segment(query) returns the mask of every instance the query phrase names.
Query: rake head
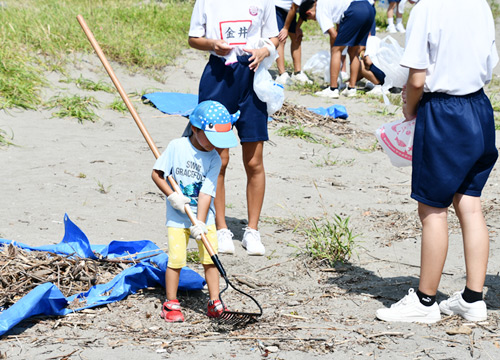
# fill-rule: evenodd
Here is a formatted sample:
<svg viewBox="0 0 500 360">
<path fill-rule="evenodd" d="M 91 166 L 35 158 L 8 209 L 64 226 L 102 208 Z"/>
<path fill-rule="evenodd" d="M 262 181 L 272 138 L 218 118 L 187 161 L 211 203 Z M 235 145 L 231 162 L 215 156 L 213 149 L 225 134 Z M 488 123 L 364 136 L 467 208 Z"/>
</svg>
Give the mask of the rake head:
<svg viewBox="0 0 500 360">
<path fill-rule="evenodd" d="M 219 298 L 222 304 L 224 311 L 215 320 L 221 325 L 245 325 L 257 321 L 257 318 L 261 316 L 263 312 L 262 308 L 255 298 L 232 285 L 227 276 L 223 276 L 226 282 L 225 288 L 219 293 Z M 228 311 L 222 298 L 222 294 L 227 290 L 229 286 L 233 289 L 245 296 L 249 298 L 258 306 L 259 312 L 251 313 L 253 312 L 246 312 L 232 311 Z"/>
</svg>

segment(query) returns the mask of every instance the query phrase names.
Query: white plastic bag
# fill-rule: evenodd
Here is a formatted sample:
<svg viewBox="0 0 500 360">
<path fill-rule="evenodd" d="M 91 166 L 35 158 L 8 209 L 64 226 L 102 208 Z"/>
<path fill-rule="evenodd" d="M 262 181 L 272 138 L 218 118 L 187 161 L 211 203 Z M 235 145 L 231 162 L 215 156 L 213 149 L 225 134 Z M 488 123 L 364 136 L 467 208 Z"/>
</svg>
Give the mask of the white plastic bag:
<svg viewBox="0 0 500 360">
<path fill-rule="evenodd" d="M 386 75 L 384 88 L 398 87 L 401 89 L 406 82 L 408 77 L 408 68 L 402 67 L 400 63 L 404 50 L 394 38 L 390 36 L 387 36 L 381 40 L 375 55 L 371 54 L 369 55 L 375 65 L 381 69 Z"/>
<path fill-rule="evenodd" d="M 412 161 L 413 139 L 416 119 L 405 122 L 404 119 L 393 121 L 394 122 L 384 124 L 375 131 L 375 134 L 379 143 L 388 156 L 392 164 L 397 167 L 411 166 Z"/>
<path fill-rule="evenodd" d="M 330 58 L 331 56 L 330 51 L 322 50 L 313 55 L 305 64 L 303 68 L 303 71 L 309 74 L 314 77 L 318 77 L 323 79 L 326 83 L 330 83 Z"/>
<path fill-rule="evenodd" d="M 275 50 L 260 63 L 254 77 L 253 87 L 256 94 L 260 100 L 266 103 L 267 107 L 267 112 L 270 117 L 273 114 L 282 107 L 284 100 L 284 89 L 282 85 L 275 82 L 268 70 L 275 60 L 277 56 L 277 51 Z M 259 48 L 265 46 L 266 39 L 260 39 L 258 44 L 257 44 L 252 48 Z"/>
</svg>

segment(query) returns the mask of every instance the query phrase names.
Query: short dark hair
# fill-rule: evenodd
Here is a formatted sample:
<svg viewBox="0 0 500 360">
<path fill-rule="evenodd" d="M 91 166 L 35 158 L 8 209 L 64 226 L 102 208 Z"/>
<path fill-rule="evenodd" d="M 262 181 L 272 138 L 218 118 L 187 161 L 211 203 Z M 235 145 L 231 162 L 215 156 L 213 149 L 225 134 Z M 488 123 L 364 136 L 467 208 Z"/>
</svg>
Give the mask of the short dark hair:
<svg viewBox="0 0 500 360">
<path fill-rule="evenodd" d="M 299 7 L 299 13 L 300 17 L 303 21 L 307 21 L 307 16 L 306 12 L 310 10 L 316 2 L 318 0 L 304 0 Z"/>
</svg>

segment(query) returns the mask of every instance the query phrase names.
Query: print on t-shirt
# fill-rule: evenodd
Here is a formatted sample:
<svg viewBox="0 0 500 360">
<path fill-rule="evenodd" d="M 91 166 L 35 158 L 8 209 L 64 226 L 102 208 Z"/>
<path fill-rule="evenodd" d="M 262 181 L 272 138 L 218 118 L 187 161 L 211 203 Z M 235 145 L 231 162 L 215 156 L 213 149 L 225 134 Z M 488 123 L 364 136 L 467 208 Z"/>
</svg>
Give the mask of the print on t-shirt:
<svg viewBox="0 0 500 360">
<path fill-rule="evenodd" d="M 247 41 L 248 32 L 252 22 L 251 20 L 238 20 L 234 21 L 226 21 L 220 22 L 220 33 L 221 39 L 225 40 L 229 45 L 246 45 Z"/>
</svg>

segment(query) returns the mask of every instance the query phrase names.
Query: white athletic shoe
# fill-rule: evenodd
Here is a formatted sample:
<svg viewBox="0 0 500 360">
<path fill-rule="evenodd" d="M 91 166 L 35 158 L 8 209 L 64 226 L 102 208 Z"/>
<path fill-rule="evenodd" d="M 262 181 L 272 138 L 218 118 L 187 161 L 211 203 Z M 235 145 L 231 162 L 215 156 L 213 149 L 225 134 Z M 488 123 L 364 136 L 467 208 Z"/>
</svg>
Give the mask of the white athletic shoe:
<svg viewBox="0 0 500 360">
<path fill-rule="evenodd" d="M 392 33 L 397 33 L 397 30 L 394 24 L 391 24 L 387 26 L 387 32 Z"/>
<path fill-rule="evenodd" d="M 297 73 L 299 74 L 292 74 L 291 79 L 292 81 L 296 83 L 307 84 L 311 84 L 314 82 L 312 81 L 311 81 L 305 73 L 301 72 Z"/>
<path fill-rule="evenodd" d="M 244 230 L 245 230 L 242 241 L 242 245 L 246 250 L 249 255 L 262 256 L 265 254 L 265 248 L 261 241 L 260 234 L 258 230 L 252 229 L 247 226 Z"/>
<path fill-rule="evenodd" d="M 292 80 L 287 72 L 284 72 L 284 73 L 276 77 L 275 82 L 282 85 L 290 85 L 292 84 Z"/>
<path fill-rule="evenodd" d="M 223 229 L 217 230 L 218 248 L 218 253 L 230 254 L 234 254 L 235 248 L 232 240 L 233 238 L 233 234 L 229 229 L 225 228 Z"/>
<path fill-rule="evenodd" d="M 347 72 L 341 71 L 340 76 L 340 77 L 343 82 L 347 82 L 350 78 Z"/>
<path fill-rule="evenodd" d="M 382 88 L 382 85 L 375 85 L 373 89 L 365 93 L 369 95 L 381 96 L 384 94 L 389 94 L 389 91 Z"/>
<path fill-rule="evenodd" d="M 357 92 L 356 88 L 353 88 L 349 89 L 348 87 L 342 91 L 342 95 L 348 97 L 355 97 L 357 96 Z"/>
<path fill-rule="evenodd" d="M 441 318 L 438 304 L 436 303 L 429 307 L 422 305 L 413 288 L 410 288 L 407 295 L 389 308 L 384 308 L 376 310 L 376 317 L 381 320 L 391 322 L 407 322 L 430 323 L 434 323 L 440 320 Z"/>
<path fill-rule="evenodd" d="M 402 23 L 398 23 L 395 28 L 396 28 L 397 32 L 401 33 L 405 33 L 406 31 L 403 24 Z"/>
<path fill-rule="evenodd" d="M 457 314 L 469 321 L 483 321 L 487 319 L 487 310 L 485 302 L 483 300 L 477 301 L 473 303 L 468 303 L 463 299 L 462 295 L 463 291 L 459 292 L 456 292 L 450 297 L 439 304 L 439 308 L 441 312 L 447 315 L 453 315 Z"/>
<path fill-rule="evenodd" d="M 328 87 L 324 89 L 324 90 L 316 92 L 315 95 L 328 98 L 337 99 L 339 98 L 339 89 L 331 90 L 330 87 Z"/>
</svg>

